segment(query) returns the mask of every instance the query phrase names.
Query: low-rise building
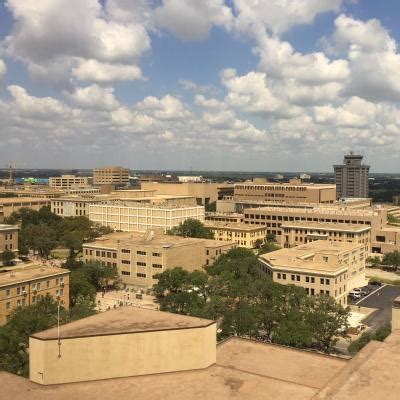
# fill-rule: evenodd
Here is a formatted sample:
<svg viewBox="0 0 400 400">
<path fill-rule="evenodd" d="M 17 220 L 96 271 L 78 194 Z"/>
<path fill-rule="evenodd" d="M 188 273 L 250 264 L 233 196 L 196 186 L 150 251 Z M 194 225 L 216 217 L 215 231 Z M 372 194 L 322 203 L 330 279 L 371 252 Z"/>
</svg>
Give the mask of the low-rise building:
<svg viewBox="0 0 400 400">
<path fill-rule="evenodd" d="M 3 220 L 9 217 L 12 213 L 18 211 L 22 208 L 29 208 L 37 211 L 43 207 L 51 205 L 51 199 L 47 198 L 20 197 L 18 198 L 0 198 L 0 223 L 5 221 Z"/>
<path fill-rule="evenodd" d="M 355 224 L 335 223 L 303 222 L 284 222 L 281 226 L 282 232 L 280 245 L 285 248 L 292 247 L 317 240 L 325 240 L 363 244 L 365 248 L 366 252 L 370 252 L 371 248 L 370 238 L 371 240 L 371 227 L 369 226 Z"/>
<path fill-rule="evenodd" d="M 203 206 L 195 206 L 177 205 L 165 203 L 159 204 L 149 204 L 136 202 L 120 201 L 120 202 L 101 204 L 89 204 L 89 219 L 96 223 L 109 227 L 115 230 L 145 232 L 150 229 L 161 229 L 165 232 L 169 230 L 190 218 L 204 221 L 205 212 Z"/>
<path fill-rule="evenodd" d="M 266 226 L 258 226 L 241 223 L 220 222 L 212 221 L 205 221 L 205 226 L 211 230 L 214 234 L 215 240 L 230 242 L 235 242 L 239 247 L 254 248 L 265 242 L 266 234 Z"/>
<path fill-rule="evenodd" d="M 70 271 L 62 268 L 38 266 L 31 266 L 22 268 L 14 268 L 0 274 L 0 325 L 6 324 L 13 310 L 19 307 L 31 305 L 38 301 L 42 297 L 48 295 L 61 300 L 65 308 L 69 308 L 69 277 Z"/>
<path fill-rule="evenodd" d="M 106 265 L 116 267 L 123 284 L 130 286 L 151 287 L 157 282 L 155 275 L 169 269 L 176 267 L 181 267 L 189 271 L 198 270 L 207 265 L 211 264 L 221 255 L 233 248 L 236 244 L 213 240 L 192 238 L 185 238 L 177 236 L 165 235 L 158 231 L 150 231 L 144 234 L 134 233 L 118 232 L 104 236 L 91 243 L 84 243 L 83 248 L 83 255 L 85 262 L 98 261 Z"/>
<path fill-rule="evenodd" d="M 366 284 L 365 273 L 365 267 L 366 253 L 364 245 L 353 243 L 320 240 L 290 248 L 286 248 L 261 255 L 259 259 L 263 271 L 271 276 L 274 282 L 286 285 L 291 284 L 304 288 L 309 295 L 327 294 L 333 297 L 339 304 L 347 305 L 347 295 L 352 289 Z"/>
<path fill-rule="evenodd" d="M 18 235 L 19 227 L 14 225 L 0 224 L 0 265 L 1 263 L 1 254 L 5 251 L 9 250 L 13 252 L 16 256 L 18 252 Z"/>
<path fill-rule="evenodd" d="M 104 167 L 102 168 L 97 168 L 93 169 L 93 185 L 114 185 L 125 186 L 129 184 L 129 169 L 121 167 Z"/>
<path fill-rule="evenodd" d="M 304 203 L 325 204 L 334 203 L 336 200 L 336 186 L 332 184 L 321 184 L 305 183 L 298 179 L 292 179 L 286 183 L 266 182 L 262 184 L 251 182 L 237 183 L 234 187 L 234 200 L 237 201 L 243 200 L 260 201 L 265 201 L 269 200 L 276 201 L 284 201 L 287 203 Z"/>
<path fill-rule="evenodd" d="M 207 221 L 225 222 L 238 223 L 242 223 L 244 220 L 244 215 L 239 213 L 232 213 L 212 212 L 206 212 L 205 219 Z"/>
<path fill-rule="evenodd" d="M 53 188 L 60 189 L 69 189 L 78 186 L 78 187 L 87 186 L 89 185 L 89 178 L 87 177 L 81 177 L 73 175 L 60 175 L 62 176 L 54 177 L 50 177 L 49 180 L 49 186 Z"/>
</svg>

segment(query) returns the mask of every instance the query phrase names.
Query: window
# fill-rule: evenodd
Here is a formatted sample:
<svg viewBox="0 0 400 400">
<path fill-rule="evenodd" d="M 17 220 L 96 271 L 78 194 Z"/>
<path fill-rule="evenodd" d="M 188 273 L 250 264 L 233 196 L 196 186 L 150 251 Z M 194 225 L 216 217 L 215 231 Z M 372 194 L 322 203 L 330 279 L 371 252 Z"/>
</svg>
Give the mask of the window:
<svg viewBox="0 0 400 400">
<path fill-rule="evenodd" d="M 325 284 L 328 285 L 330 284 L 330 279 L 325 279 Z"/>
<path fill-rule="evenodd" d="M 324 284 L 324 278 L 320 278 L 320 284 Z"/>
<path fill-rule="evenodd" d="M 324 262 L 328 262 L 328 257 L 324 256 L 323 259 Z"/>
<path fill-rule="evenodd" d="M 111 252 L 107 252 L 107 258 L 111 258 Z"/>
<path fill-rule="evenodd" d="M 112 255 L 114 259 L 117 258 L 117 253 L 113 253 Z"/>
<path fill-rule="evenodd" d="M 313 288 L 311 289 L 310 290 L 311 295 L 314 295 L 315 294 L 315 290 Z"/>
<path fill-rule="evenodd" d="M 60 289 L 59 292 L 59 296 L 63 296 L 64 294 L 64 289 Z"/>
<path fill-rule="evenodd" d="M 153 268 L 157 268 L 161 269 L 162 267 L 162 265 L 160 264 L 153 264 L 153 266 L 152 264 Z"/>
<path fill-rule="evenodd" d="M 47 280 L 46 283 L 46 287 L 49 288 L 50 286 L 50 280 Z"/>
<path fill-rule="evenodd" d="M 21 293 L 21 287 L 17 287 L 17 295 L 20 295 Z"/>
<path fill-rule="evenodd" d="M 10 297 L 11 291 L 10 289 L 6 289 L 6 297 Z"/>
<path fill-rule="evenodd" d="M 124 275 L 130 276 L 130 272 L 128 271 L 121 271 L 121 274 Z"/>
<path fill-rule="evenodd" d="M 283 280 L 286 280 L 286 274 L 282 274 Z"/>
<path fill-rule="evenodd" d="M 309 282 L 309 277 L 307 276 L 306 275 L 305 280 L 308 284 Z"/>
<path fill-rule="evenodd" d="M 105 257 L 106 252 L 104 251 L 102 251 L 101 254 L 102 257 Z"/>
<path fill-rule="evenodd" d="M 277 276 L 278 279 L 281 279 L 281 273 L 278 273 Z"/>
<path fill-rule="evenodd" d="M 121 260 L 121 263 L 124 264 L 130 264 L 130 260 Z"/>
<path fill-rule="evenodd" d="M 151 254 L 155 257 L 160 257 L 161 255 L 161 253 L 153 253 Z"/>
<path fill-rule="evenodd" d="M 11 302 L 7 302 L 6 304 L 6 308 L 8 311 L 11 307 Z"/>
<path fill-rule="evenodd" d="M 137 277 L 146 278 L 146 274 L 144 273 L 137 273 Z"/>
<path fill-rule="evenodd" d="M 128 249 L 122 249 L 121 252 L 124 253 L 130 253 L 130 250 Z"/>
<path fill-rule="evenodd" d="M 146 252 L 144 251 L 137 251 L 137 255 L 146 255 Z"/>
<path fill-rule="evenodd" d="M 299 281 L 300 281 L 300 275 L 296 275 L 296 280 Z"/>
<path fill-rule="evenodd" d="M 137 262 L 137 266 L 146 266 L 146 263 L 144 262 Z"/>
<path fill-rule="evenodd" d="M 291 280 L 294 281 L 295 281 L 295 275 L 291 275 Z"/>
<path fill-rule="evenodd" d="M 96 256 L 100 256 L 100 251 L 96 251 Z"/>
<path fill-rule="evenodd" d="M 56 278 L 56 285 L 59 285 L 60 281 L 60 279 L 58 278 Z"/>
</svg>

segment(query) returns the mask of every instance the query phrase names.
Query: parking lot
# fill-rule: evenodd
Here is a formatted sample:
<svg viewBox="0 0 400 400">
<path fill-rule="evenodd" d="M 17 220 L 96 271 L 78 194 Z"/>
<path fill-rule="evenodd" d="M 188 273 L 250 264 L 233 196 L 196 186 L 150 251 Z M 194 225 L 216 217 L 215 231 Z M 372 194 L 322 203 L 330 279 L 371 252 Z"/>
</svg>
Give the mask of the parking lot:
<svg viewBox="0 0 400 400">
<path fill-rule="evenodd" d="M 350 303 L 362 307 L 373 308 L 377 310 L 371 314 L 366 318 L 362 321 L 365 325 L 370 326 L 373 330 L 391 321 L 391 312 L 393 300 L 400 295 L 400 286 L 384 285 L 378 288 L 377 288 L 369 294 L 361 299 Z"/>
</svg>

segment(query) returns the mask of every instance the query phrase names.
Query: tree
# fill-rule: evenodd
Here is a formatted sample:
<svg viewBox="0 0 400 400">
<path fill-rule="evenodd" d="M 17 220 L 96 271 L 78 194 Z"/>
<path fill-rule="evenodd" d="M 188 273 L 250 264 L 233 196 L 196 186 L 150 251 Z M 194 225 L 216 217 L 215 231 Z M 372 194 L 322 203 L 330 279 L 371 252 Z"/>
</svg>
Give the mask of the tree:
<svg viewBox="0 0 400 400">
<path fill-rule="evenodd" d="M 15 257 L 15 255 L 13 251 L 9 250 L 4 250 L 1 255 L 1 259 L 2 259 L 3 266 L 8 266 L 12 265 L 12 262 Z"/>
<path fill-rule="evenodd" d="M 309 302 L 309 308 L 306 314 L 306 321 L 310 325 L 312 332 L 312 336 L 317 348 L 324 352 L 329 354 L 338 340 L 339 337 L 347 337 L 348 319 L 350 312 L 349 308 L 343 308 L 333 297 L 326 295 L 321 295 L 317 296 L 312 296 L 308 298 Z"/>
<path fill-rule="evenodd" d="M 82 271 L 78 270 L 71 272 L 70 277 L 69 287 L 70 301 L 71 306 L 75 306 L 76 304 L 81 303 L 86 301 L 94 303 L 96 296 L 96 288 L 89 281 L 86 274 Z"/>
<path fill-rule="evenodd" d="M 214 239 L 214 235 L 212 231 L 206 227 L 204 225 L 201 221 L 194 219 L 188 218 L 184 222 L 179 224 L 179 226 L 172 228 L 168 233 L 173 235 L 185 237 L 201 238 L 208 239 Z"/>
<path fill-rule="evenodd" d="M 272 233 L 268 233 L 266 236 L 266 242 L 269 243 L 276 243 L 276 235 Z"/>
<path fill-rule="evenodd" d="M 384 265 L 400 267 L 400 251 L 396 250 L 395 251 L 388 253 L 385 254 L 382 260 L 382 264 Z"/>
<path fill-rule="evenodd" d="M 40 224 L 38 225 L 29 225 L 25 227 L 24 232 L 24 238 L 26 241 L 26 245 L 33 250 L 38 252 L 40 256 L 44 258 L 48 258 L 52 250 L 56 247 L 57 243 L 56 237 L 56 233 L 54 229 L 44 224 Z"/>
<path fill-rule="evenodd" d="M 368 344 L 371 340 L 384 341 L 391 332 L 391 324 L 389 323 L 380 327 L 374 332 L 364 332 L 360 338 L 354 341 L 348 346 L 348 350 L 350 354 L 355 354 Z"/>
<path fill-rule="evenodd" d="M 280 249 L 280 246 L 277 245 L 272 242 L 265 242 L 258 250 L 258 254 L 259 256 L 263 254 L 269 253 Z"/>
<path fill-rule="evenodd" d="M 216 212 L 216 202 L 210 202 L 212 203 L 207 203 L 205 206 L 205 211 L 208 212 Z"/>
</svg>

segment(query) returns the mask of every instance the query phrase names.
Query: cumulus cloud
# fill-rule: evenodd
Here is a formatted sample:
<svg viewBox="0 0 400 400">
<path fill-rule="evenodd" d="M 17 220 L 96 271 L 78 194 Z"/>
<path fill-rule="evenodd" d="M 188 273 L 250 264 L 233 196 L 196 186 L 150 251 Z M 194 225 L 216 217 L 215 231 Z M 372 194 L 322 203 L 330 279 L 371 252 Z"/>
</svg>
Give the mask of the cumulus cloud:
<svg viewBox="0 0 400 400">
<path fill-rule="evenodd" d="M 333 11 L 337 12 L 344 1 L 342 0 L 253 0 L 233 0 L 235 8 L 238 14 L 236 22 L 237 28 L 242 31 L 259 31 L 268 30 L 274 33 L 281 33 L 288 30 L 295 25 L 311 23 L 318 14 Z"/>
<path fill-rule="evenodd" d="M 77 87 L 72 93 L 64 92 L 65 96 L 78 106 L 84 108 L 94 109 L 101 110 L 113 110 L 119 107 L 119 103 L 115 97 L 113 88 L 104 88 L 94 84 L 86 87 Z"/>
<path fill-rule="evenodd" d="M 163 0 L 162 5 L 155 10 L 154 17 L 157 26 L 170 32 L 178 38 L 184 41 L 198 41 L 207 38 L 213 26 L 221 26 L 229 29 L 232 22 L 232 13 L 230 8 L 224 4 L 224 0 Z"/>
<path fill-rule="evenodd" d="M 113 20 L 112 16 L 116 13 L 114 6 L 114 14 L 107 14 L 107 10 L 96 0 L 45 0 L 41 1 L 27 0 L 23 2 L 16 0 L 8 0 L 6 4 L 15 19 L 15 23 L 11 32 L 4 41 L 3 45 L 9 55 L 24 62 L 33 75 L 68 79 L 71 69 L 76 68 L 75 72 L 81 80 L 91 80 L 90 72 L 94 74 L 93 81 L 111 81 L 116 76 L 116 72 L 112 69 L 112 65 L 130 67 L 135 69 L 125 70 L 123 74 L 128 75 L 130 79 L 136 79 L 141 76 L 138 62 L 143 53 L 149 50 L 151 44 L 146 26 L 139 21 L 131 21 Z M 101 67 L 101 72 L 96 72 L 92 64 L 97 62 L 94 66 Z M 113 5 L 119 3 L 114 0 Z M 85 65 L 85 59 L 89 64 Z"/>
<path fill-rule="evenodd" d="M 3 78 L 6 73 L 7 67 L 6 69 L 6 65 L 3 60 L 0 59 L 0 79 Z"/>
<path fill-rule="evenodd" d="M 170 120 L 184 118 L 190 114 L 185 108 L 183 104 L 179 99 L 174 97 L 170 95 L 167 95 L 160 99 L 153 96 L 148 96 L 141 102 L 136 105 L 137 110 L 144 110 L 153 115 L 155 118 L 163 120 Z"/>
</svg>

